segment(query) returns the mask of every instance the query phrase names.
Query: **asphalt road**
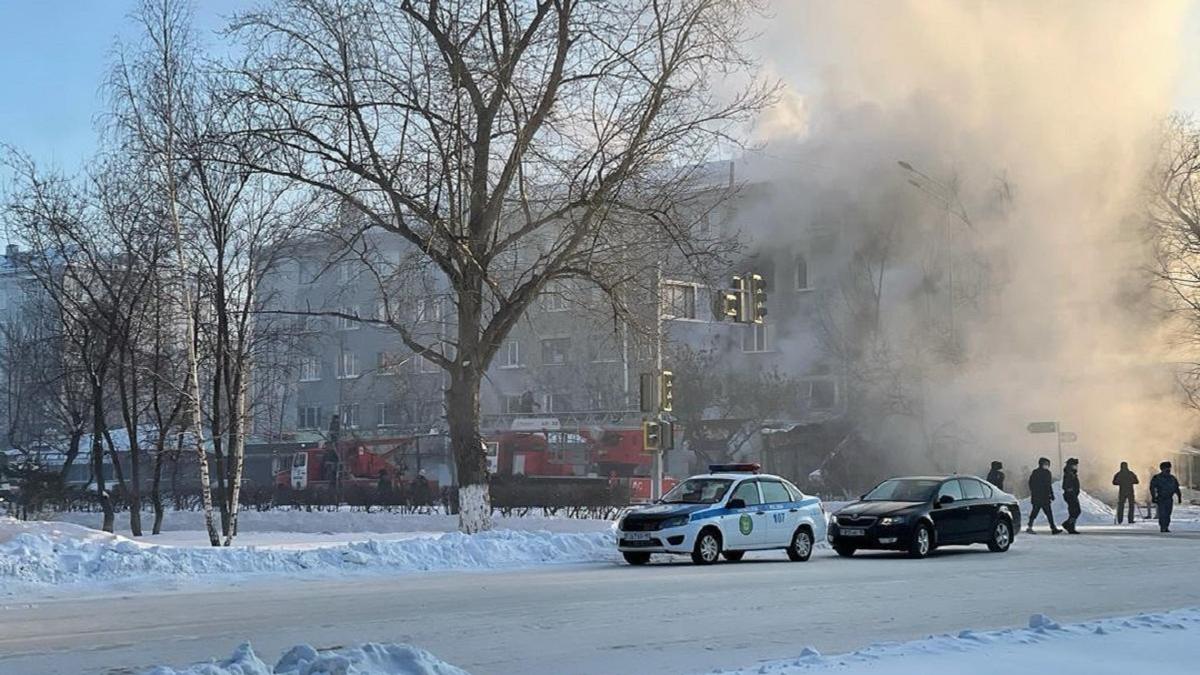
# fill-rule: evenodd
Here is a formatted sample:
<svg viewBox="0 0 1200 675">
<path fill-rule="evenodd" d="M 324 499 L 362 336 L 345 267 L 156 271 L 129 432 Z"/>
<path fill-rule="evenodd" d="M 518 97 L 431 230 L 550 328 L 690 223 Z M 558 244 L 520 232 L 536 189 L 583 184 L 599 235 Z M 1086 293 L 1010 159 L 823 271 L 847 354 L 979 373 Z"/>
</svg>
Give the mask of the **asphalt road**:
<svg viewBox="0 0 1200 675">
<path fill-rule="evenodd" d="M 1200 539 L 1189 535 L 1171 538 L 1096 532 L 1075 537 L 1021 536 L 1008 554 L 991 554 L 981 547 L 945 551 L 921 562 L 887 554 L 865 554 L 845 561 L 821 550 L 808 563 L 790 563 L 780 554 L 763 554 L 754 560 L 699 569 L 688 564 L 656 564 L 642 568 L 605 564 L 504 572 L 357 577 L 313 580 L 259 579 L 232 586 L 51 595 L 0 600 L 0 673 L 130 673 L 155 664 L 179 665 L 228 656 L 238 643 L 247 639 L 272 662 L 286 647 L 305 642 L 324 647 L 375 641 L 414 643 L 475 674 L 689 673 L 791 657 L 810 645 L 825 653 L 846 651 L 880 640 L 902 640 L 967 628 L 988 629 L 1023 624 L 1038 611 L 1064 622 L 1200 605 L 1196 570 Z"/>
</svg>

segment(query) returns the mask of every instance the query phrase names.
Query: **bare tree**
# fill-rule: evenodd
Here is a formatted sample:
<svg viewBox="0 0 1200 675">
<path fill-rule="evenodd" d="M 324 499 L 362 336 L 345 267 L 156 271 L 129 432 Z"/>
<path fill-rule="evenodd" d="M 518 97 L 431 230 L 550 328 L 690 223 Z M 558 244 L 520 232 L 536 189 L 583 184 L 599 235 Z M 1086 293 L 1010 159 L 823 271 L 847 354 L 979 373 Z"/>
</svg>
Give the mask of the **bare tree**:
<svg viewBox="0 0 1200 675">
<path fill-rule="evenodd" d="M 1184 328 L 1178 336 L 1186 353 L 1195 353 L 1200 344 L 1200 126 L 1192 117 L 1174 116 L 1165 123 L 1156 164 L 1148 182 L 1147 205 L 1151 240 L 1154 244 L 1157 266 L 1154 271 L 1161 287 L 1166 290 L 1167 308 L 1181 318 Z M 1187 364 L 1178 377 L 1191 405 L 1200 409 L 1200 362 L 1194 361 Z"/>
<path fill-rule="evenodd" d="M 407 347 L 445 371 L 447 420 L 460 486 L 460 529 L 471 533 L 491 527 L 485 457 L 479 431 L 480 380 L 504 338 L 548 282 L 581 279 L 616 299 L 646 263 L 673 251 L 695 263 L 713 252 L 712 242 L 676 217 L 672 199 L 739 124 L 769 99 L 772 88 L 755 86 L 719 101 L 709 84 L 745 66 L 743 16 L 755 3 L 748 0 L 649 0 L 501 2 L 290 0 L 236 18 L 233 27 L 247 50 L 231 94 L 248 115 L 243 133 L 267 145 L 269 152 L 244 164 L 323 191 L 352 213 L 338 225 L 351 231 L 383 230 L 407 242 L 409 257 L 427 265 L 455 305 L 448 329 L 434 339 L 422 338 L 385 296 L 381 323 L 392 328 Z"/>
</svg>

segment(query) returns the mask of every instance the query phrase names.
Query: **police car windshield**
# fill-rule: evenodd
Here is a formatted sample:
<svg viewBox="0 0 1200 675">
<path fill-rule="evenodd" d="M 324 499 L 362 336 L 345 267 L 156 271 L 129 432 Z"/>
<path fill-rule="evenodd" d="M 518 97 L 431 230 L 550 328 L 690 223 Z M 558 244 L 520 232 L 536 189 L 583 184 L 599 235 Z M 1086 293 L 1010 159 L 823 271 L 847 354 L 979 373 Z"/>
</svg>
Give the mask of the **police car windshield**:
<svg viewBox="0 0 1200 675">
<path fill-rule="evenodd" d="M 721 500 L 733 481 L 729 479 L 705 478 L 691 478 L 681 483 L 671 490 L 662 498 L 662 502 L 669 503 L 712 504 Z"/>
<path fill-rule="evenodd" d="M 941 481 L 925 479 L 892 479 L 883 482 L 863 497 L 863 501 L 889 501 L 922 502 L 931 501 Z"/>
</svg>

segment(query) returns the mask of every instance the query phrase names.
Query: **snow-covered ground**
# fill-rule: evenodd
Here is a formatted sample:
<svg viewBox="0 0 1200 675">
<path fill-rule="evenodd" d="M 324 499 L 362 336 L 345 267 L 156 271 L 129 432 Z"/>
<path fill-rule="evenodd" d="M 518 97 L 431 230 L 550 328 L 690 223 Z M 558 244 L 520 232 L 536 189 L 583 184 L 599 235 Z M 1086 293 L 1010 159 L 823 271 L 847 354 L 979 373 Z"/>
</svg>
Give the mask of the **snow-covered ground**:
<svg viewBox="0 0 1200 675">
<path fill-rule="evenodd" d="M 840 675 L 909 675 L 913 673 L 970 673 L 974 675 L 1009 675 L 1013 673 L 1054 673 L 1058 675 L 1088 675 L 1146 673 L 1161 675 L 1192 675 L 1200 670 L 1193 647 L 1200 642 L 1200 608 L 1062 625 L 1039 613 L 1030 617 L 1028 627 L 990 631 L 965 630 L 909 642 L 877 643 L 849 653 L 826 656 L 810 648 L 802 649 L 796 658 L 760 663 L 746 669 L 720 672 L 730 675 L 797 675 L 815 673 L 836 673 Z"/>
<path fill-rule="evenodd" d="M 497 530 L 472 537 L 453 532 L 453 517 L 351 512 L 298 512 L 247 513 L 236 547 L 212 548 L 201 530 L 177 529 L 160 536 L 134 540 L 66 522 L 22 521 L 0 517 L 0 588 L 9 593 L 35 585 L 115 581 L 126 582 L 185 579 L 226 580 L 248 574 L 390 572 L 514 568 L 545 564 L 591 562 L 617 559 L 610 522 L 551 518 L 501 519 Z M 178 517 L 171 520 L 187 528 L 187 518 Z"/>
<path fill-rule="evenodd" d="M 908 675 L 912 673 L 971 673 L 975 675 L 1008 675 L 1015 672 L 1051 672 L 1063 675 L 1152 672 L 1158 675 L 1190 675 L 1197 670 L 1191 651 L 1180 647 L 1200 642 L 1200 609 L 1189 609 L 1063 625 L 1040 613 L 1030 617 L 1027 627 L 985 631 L 967 629 L 908 642 L 876 643 L 848 653 L 824 656 L 813 648 L 803 648 L 795 658 L 759 663 L 745 669 L 716 671 L 725 675 L 796 675 L 828 673 L 843 675 Z M 288 650 L 273 668 L 260 659 L 248 643 L 243 643 L 228 660 L 200 664 L 177 670 L 166 667 L 154 668 L 146 675 L 294 675 L 335 672 L 350 675 L 465 675 L 465 671 L 444 662 L 427 652 L 407 645 L 369 643 L 360 647 L 344 647 L 319 651 L 305 644 Z"/>
</svg>

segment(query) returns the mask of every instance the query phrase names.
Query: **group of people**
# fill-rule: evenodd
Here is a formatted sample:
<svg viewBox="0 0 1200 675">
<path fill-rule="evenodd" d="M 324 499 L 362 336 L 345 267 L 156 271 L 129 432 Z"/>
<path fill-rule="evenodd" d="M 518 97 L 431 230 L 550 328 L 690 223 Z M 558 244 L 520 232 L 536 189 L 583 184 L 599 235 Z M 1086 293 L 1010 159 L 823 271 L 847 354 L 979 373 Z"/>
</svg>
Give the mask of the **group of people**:
<svg viewBox="0 0 1200 675">
<path fill-rule="evenodd" d="M 1054 535 L 1064 530 L 1071 534 L 1078 534 L 1075 524 L 1082 511 L 1079 499 L 1081 489 L 1078 474 L 1079 459 L 1070 457 L 1063 467 L 1062 486 L 1062 496 L 1067 505 L 1068 515 L 1061 530 L 1056 526 L 1051 506 L 1055 499 L 1050 459 L 1041 457 L 1037 468 L 1030 473 L 1028 484 L 1031 506 L 1026 532 L 1034 534 L 1033 525 L 1039 514 L 1044 514 Z M 1182 504 L 1182 495 L 1178 479 L 1173 475 L 1171 462 L 1165 461 L 1159 464 L 1160 472 L 1152 477 L 1150 484 L 1151 501 L 1156 505 L 1160 532 L 1170 532 L 1171 516 L 1176 499 Z M 1140 484 L 1137 475 L 1129 469 L 1128 462 L 1121 462 L 1119 471 L 1113 476 L 1112 484 L 1118 487 L 1117 523 L 1121 524 L 1127 511 L 1128 522 L 1132 524 L 1135 518 L 1135 485 Z M 1002 461 L 993 461 L 986 480 L 1004 491 L 1005 476 Z"/>
</svg>

